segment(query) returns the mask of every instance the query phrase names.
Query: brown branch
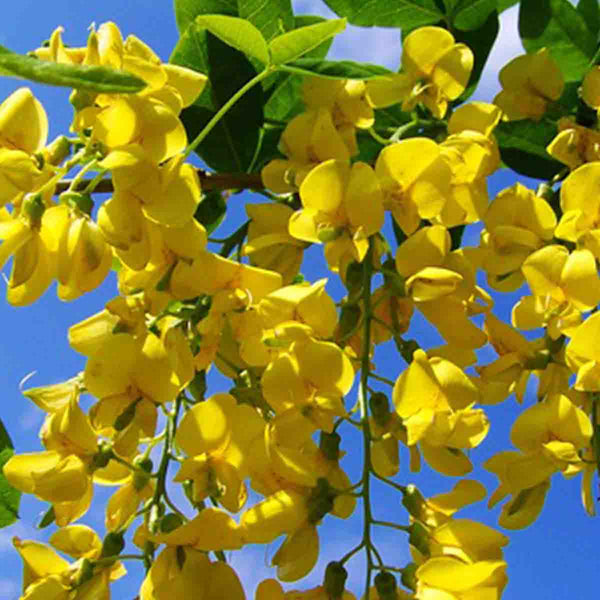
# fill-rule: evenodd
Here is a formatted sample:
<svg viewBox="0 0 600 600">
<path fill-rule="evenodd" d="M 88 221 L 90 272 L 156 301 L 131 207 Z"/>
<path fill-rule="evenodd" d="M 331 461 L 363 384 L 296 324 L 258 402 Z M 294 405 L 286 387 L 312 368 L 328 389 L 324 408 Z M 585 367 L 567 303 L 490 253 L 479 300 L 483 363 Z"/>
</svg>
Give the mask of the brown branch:
<svg viewBox="0 0 600 600">
<path fill-rule="evenodd" d="M 201 183 L 202 190 L 218 190 L 249 189 L 260 190 L 264 189 L 260 174 L 230 173 L 211 173 L 198 168 L 197 172 Z M 112 179 L 108 178 L 102 180 L 98 183 L 93 191 L 95 193 L 112 193 L 114 190 Z M 71 180 L 63 180 L 56 185 L 55 194 L 59 194 L 67 190 L 71 184 Z M 82 191 L 89 185 L 90 181 L 85 179 L 80 182 L 75 191 Z"/>
</svg>

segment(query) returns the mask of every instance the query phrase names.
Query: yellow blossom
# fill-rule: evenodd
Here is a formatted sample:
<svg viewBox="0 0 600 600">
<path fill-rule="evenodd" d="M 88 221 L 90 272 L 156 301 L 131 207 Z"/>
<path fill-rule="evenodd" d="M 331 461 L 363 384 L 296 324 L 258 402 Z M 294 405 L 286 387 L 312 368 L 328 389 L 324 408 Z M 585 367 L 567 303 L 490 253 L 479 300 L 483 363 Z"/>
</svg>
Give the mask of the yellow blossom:
<svg viewBox="0 0 600 600">
<path fill-rule="evenodd" d="M 402 70 L 400 74 L 370 80 L 367 84 L 367 88 L 370 100 L 376 108 L 388 106 L 403 101 L 402 110 L 411 111 L 417 103 L 422 102 L 436 118 L 443 118 L 447 110 L 448 101 L 458 98 L 466 88 L 473 67 L 474 59 L 472 51 L 464 44 L 455 42 L 453 35 L 443 28 L 430 26 L 419 28 L 409 34 L 403 42 L 402 57 Z"/>
<path fill-rule="evenodd" d="M 535 53 L 522 55 L 513 59 L 502 68 L 499 74 L 499 78 L 503 89 L 494 99 L 494 103 L 501 108 L 506 118 L 512 120 L 530 118 L 537 121 L 544 115 L 550 102 L 558 100 L 562 94 L 564 87 L 564 81 L 563 76 L 558 66 L 551 56 L 546 47 Z"/>
</svg>

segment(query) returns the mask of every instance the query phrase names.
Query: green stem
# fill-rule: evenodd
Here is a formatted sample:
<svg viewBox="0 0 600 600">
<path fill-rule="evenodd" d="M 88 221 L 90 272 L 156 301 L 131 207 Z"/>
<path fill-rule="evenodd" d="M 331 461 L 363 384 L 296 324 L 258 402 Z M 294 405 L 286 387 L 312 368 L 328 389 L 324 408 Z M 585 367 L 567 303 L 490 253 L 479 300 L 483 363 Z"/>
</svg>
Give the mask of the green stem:
<svg viewBox="0 0 600 600">
<path fill-rule="evenodd" d="M 362 479 L 363 515 L 364 520 L 362 544 L 366 547 L 367 571 L 365 582 L 365 598 L 368 598 L 373 566 L 372 552 L 373 548 L 370 533 L 372 518 L 370 491 L 371 459 L 371 438 L 368 414 L 368 382 L 370 371 L 370 346 L 372 310 L 371 303 L 371 282 L 373 270 L 372 259 L 372 240 L 369 238 L 369 249 L 363 261 L 363 288 L 362 292 L 363 308 L 363 338 L 362 343 L 360 385 L 358 397 L 363 435 L 364 454 Z"/>
<path fill-rule="evenodd" d="M 407 526 L 402 525 L 391 522 L 375 520 L 371 522 L 374 525 L 387 527 L 396 529 L 407 532 L 410 532 L 410 528 Z"/>
<path fill-rule="evenodd" d="M 215 114 L 196 137 L 188 146 L 184 152 L 184 158 L 186 157 L 197 148 L 208 135 L 221 119 L 229 110 L 244 94 L 271 74 L 276 69 L 273 67 L 269 67 L 251 79 L 238 90 Z"/>
</svg>

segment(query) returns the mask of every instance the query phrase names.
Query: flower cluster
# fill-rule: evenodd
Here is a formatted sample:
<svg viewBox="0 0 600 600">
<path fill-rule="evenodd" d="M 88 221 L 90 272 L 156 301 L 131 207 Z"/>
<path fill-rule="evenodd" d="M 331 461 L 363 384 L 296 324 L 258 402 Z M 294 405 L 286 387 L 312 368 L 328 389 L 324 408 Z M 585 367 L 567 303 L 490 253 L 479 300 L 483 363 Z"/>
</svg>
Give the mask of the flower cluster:
<svg viewBox="0 0 600 600">
<path fill-rule="evenodd" d="M 262 191 L 271 201 L 246 205 L 249 221 L 223 240 L 210 238 L 202 222 L 204 196 L 197 170 L 186 160 L 218 120 L 219 112 L 192 142 L 184 111 L 201 95 L 208 77 L 193 69 L 165 63 L 137 36 L 123 37 L 114 22 L 92 29 L 85 48 L 66 47 L 59 27 L 35 54 L 40 61 L 126 71 L 146 84 L 135 94 L 73 91 L 73 138 L 61 137 L 47 145 L 47 114 L 29 89 L 21 88 L 0 105 L 0 267 L 13 258 L 6 299 L 17 306 L 35 302 L 56 279 L 60 300 L 72 300 L 98 287 L 116 264 L 119 293 L 100 311 L 69 328 L 69 344 L 86 360 L 82 372 L 67 381 L 23 392 L 47 414 L 39 435 L 44 451 L 12 455 L 1 471 L 11 486 L 50 504 L 42 524 L 59 526 L 47 544 L 13 539 L 24 564 L 23 600 L 110 598 L 110 583 L 125 574 L 122 560 L 141 560 L 147 569 L 138 595 L 141 600 L 246 598 L 245 589 L 224 552 L 281 541 L 271 561 L 275 576 L 259 583 L 255 600 L 355 600 L 346 585 L 347 563 L 362 550 L 366 556 L 365 600 L 499 599 L 507 582 L 503 534 L 474 520 L 453 518 L 457 511 L 488 496 L 481 482 L 460 478 L 451 491 L 425 499 L 414 485 L 400 485 L 401 445 L 406 446 L 412 472 L 424 465 L 447 477 L 468 475 L 491 426 L 485 406 L 502 403 L 512 393 L 522 405 L 531 376 L 538 378 L 537 402 L 524 407 L 510 431 L 514 450 L 497 452 L 482 465 L 500 480 L 488 501 L 490 508 L 506 498 L 498 523 L 507 530 L 528 527 L 540 516 L 553 474 L 581 475 L 583 507 L 594 514 L 593 476 L 599 461 L 600 317 L 595 310 L 600 302 L 600 172 L 598 132 L 568 115 L 562 119 L 547 151 L 567 168 L 535 192 L 519 182 L 489 199 L 486 179 L 500 167 L 499 130 L 519 119 L 539 120 L 556 110 L 565 85 L 559 68 L 546 49 L 513 60 L 499 72 L 503 90 L 492 103 L 462 103 L 475 65 L 473 52 L 443 27 L 418 27 L 404 38 L 401 73 L 367 78 L 306 77 L 299 89 L 304 109 L 284 124 L 277 148 L 261 164 Z M 321 525 L 332 517 L 347 520 L 360 506 L 364 521 L 362 541 L 327 566 L 322 584 L 304 591 L 283 589 L 312 572 L 319 559 Z M 377 525 L 407 533 L 412 561 L 399 567 L 384 560 L 370 532 Z M 347 292 L 336 302 L 325 278 L 311 283 L 300 274 L 304 249 L 322 244 L 324 263 Z M 377 520 L 372 504 L 376 480 L 402 494 L 408 524 Z M 89 511 L 96 484 L 116 487 L 105 507 L 105 538 L 76 522 Z M 494 315 L 494 299 L 481 282 L 481 274 L 496 293 L 528 288 L 512 308 L 510 325 Z M 444 344 L 429 349 L 403 337 L 421 315 L 434 327 Z M 581 102 L 600 111 L 600 70 L 594 66 L 582 82 Z M 410 123 L 376 129 L 382 107 L 410 114 Z M 362 473 L 356 482 L 346 455 L 357 456 L 350 428 L 362 436 Z M 381 350 L 398 358 L 392 380 L 377 370 Z M 478 246 L 460 246 L 463 227 L 482 224 Z M 368 134 L 380 146 L 374 154 L 364 153 L 359 140 Z M 486 363 L 476 352 L 488 344 L 499 357 Z M 180 485 L 188 506 L 172 498 L 170 481 Z M 132 532 L 137 554 L 123 554 L 127 534 Z M 92 197 L 107 182 L 112 193 L 104 202 Z M 271 65 L 251 83 L 270 85 Z M 228 17 L 219 16 L 216 31 L 223 40 Z M 231 384 L 208 391 L 225 378 Z"/>
</svg>

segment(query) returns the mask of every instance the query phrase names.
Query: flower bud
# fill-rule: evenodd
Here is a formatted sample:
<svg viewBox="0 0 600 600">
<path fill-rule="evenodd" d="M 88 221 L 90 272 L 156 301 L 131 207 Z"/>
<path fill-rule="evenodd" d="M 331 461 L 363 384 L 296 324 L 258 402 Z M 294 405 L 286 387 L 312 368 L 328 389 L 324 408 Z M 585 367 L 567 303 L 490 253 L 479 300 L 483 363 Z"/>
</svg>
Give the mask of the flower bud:
<svg viewBox="0 0 600 600">
<path fill-rule="evenodd" d="M 414 591 L 417 587 L 417 580 L 416 573 L 418 566 L 414 563 L 410 563 L 402 569 L 401 580 L 402 583 L 405 587 Z"/>
<path fill-rule="evenodd" d="M 389 401 L 386 395 L 381 392 L 376 392 L 371 395 L 369 399 L 369 406 L 373 417 L 378 426 L 383 427 L 389 421 L 391 414 L 389 408 Z"/>
<path fill-rule="evenodd" d="M 179 514 L 175 513 L 168 513 L 162 517 L 159 521 L 158 528 L 161 533 L 169 533 L 173 531 L 179 527 L 183 524 L 183 519 Z"/>
<path fill-rule="evenodd" d="M 102 545 L 101 556 L 102 558 L 114 556 L 119 555 L 122 551 L 125 545 L 124 537 L 123 533 L 109 532 L 104 539 Z"/>
<path fill-rule="evenodd" d="M 397 596 L 396 594 L 397 586 L 396 578 L 391 572 L 381 571 L 374 577 L 374 583 L 380 600 L 396 600 Z"/>
<path fill-rule="evenodd" d="M 32 224 L 38 225 L 41 221 L 43 215 L 46 209 L 46 207 L 43 201 L 41 192 L 34 194 L 29 194 L 25 196 L 22 205 L 22 209 L 24 213 L 29 219 Z"/>
<path fill-rule="evenodd" d="M 324 588 L 329 600 L 337 600 L 342 598 L 345 588 L 345 584 L 348 574 L 342 564 L 336 561 L 332 561 L 326 567 L 323 585 Z"/>
<path fill-rule="evenodd" d="M 59 195 L 59 202 L 68 206 L 76 209 L 90 216 L 94 206 L 94 203 L 90 194 L 70 191 L 65 191 Z"/>
<path fill-rule="evenodd" d="M 328 433 L 321 430 L 319 446 L 323 454 L 328 460 L 337 461 L 339 458 L 339 447 L 341 439 L 338 433 Z"/>
</svg>

